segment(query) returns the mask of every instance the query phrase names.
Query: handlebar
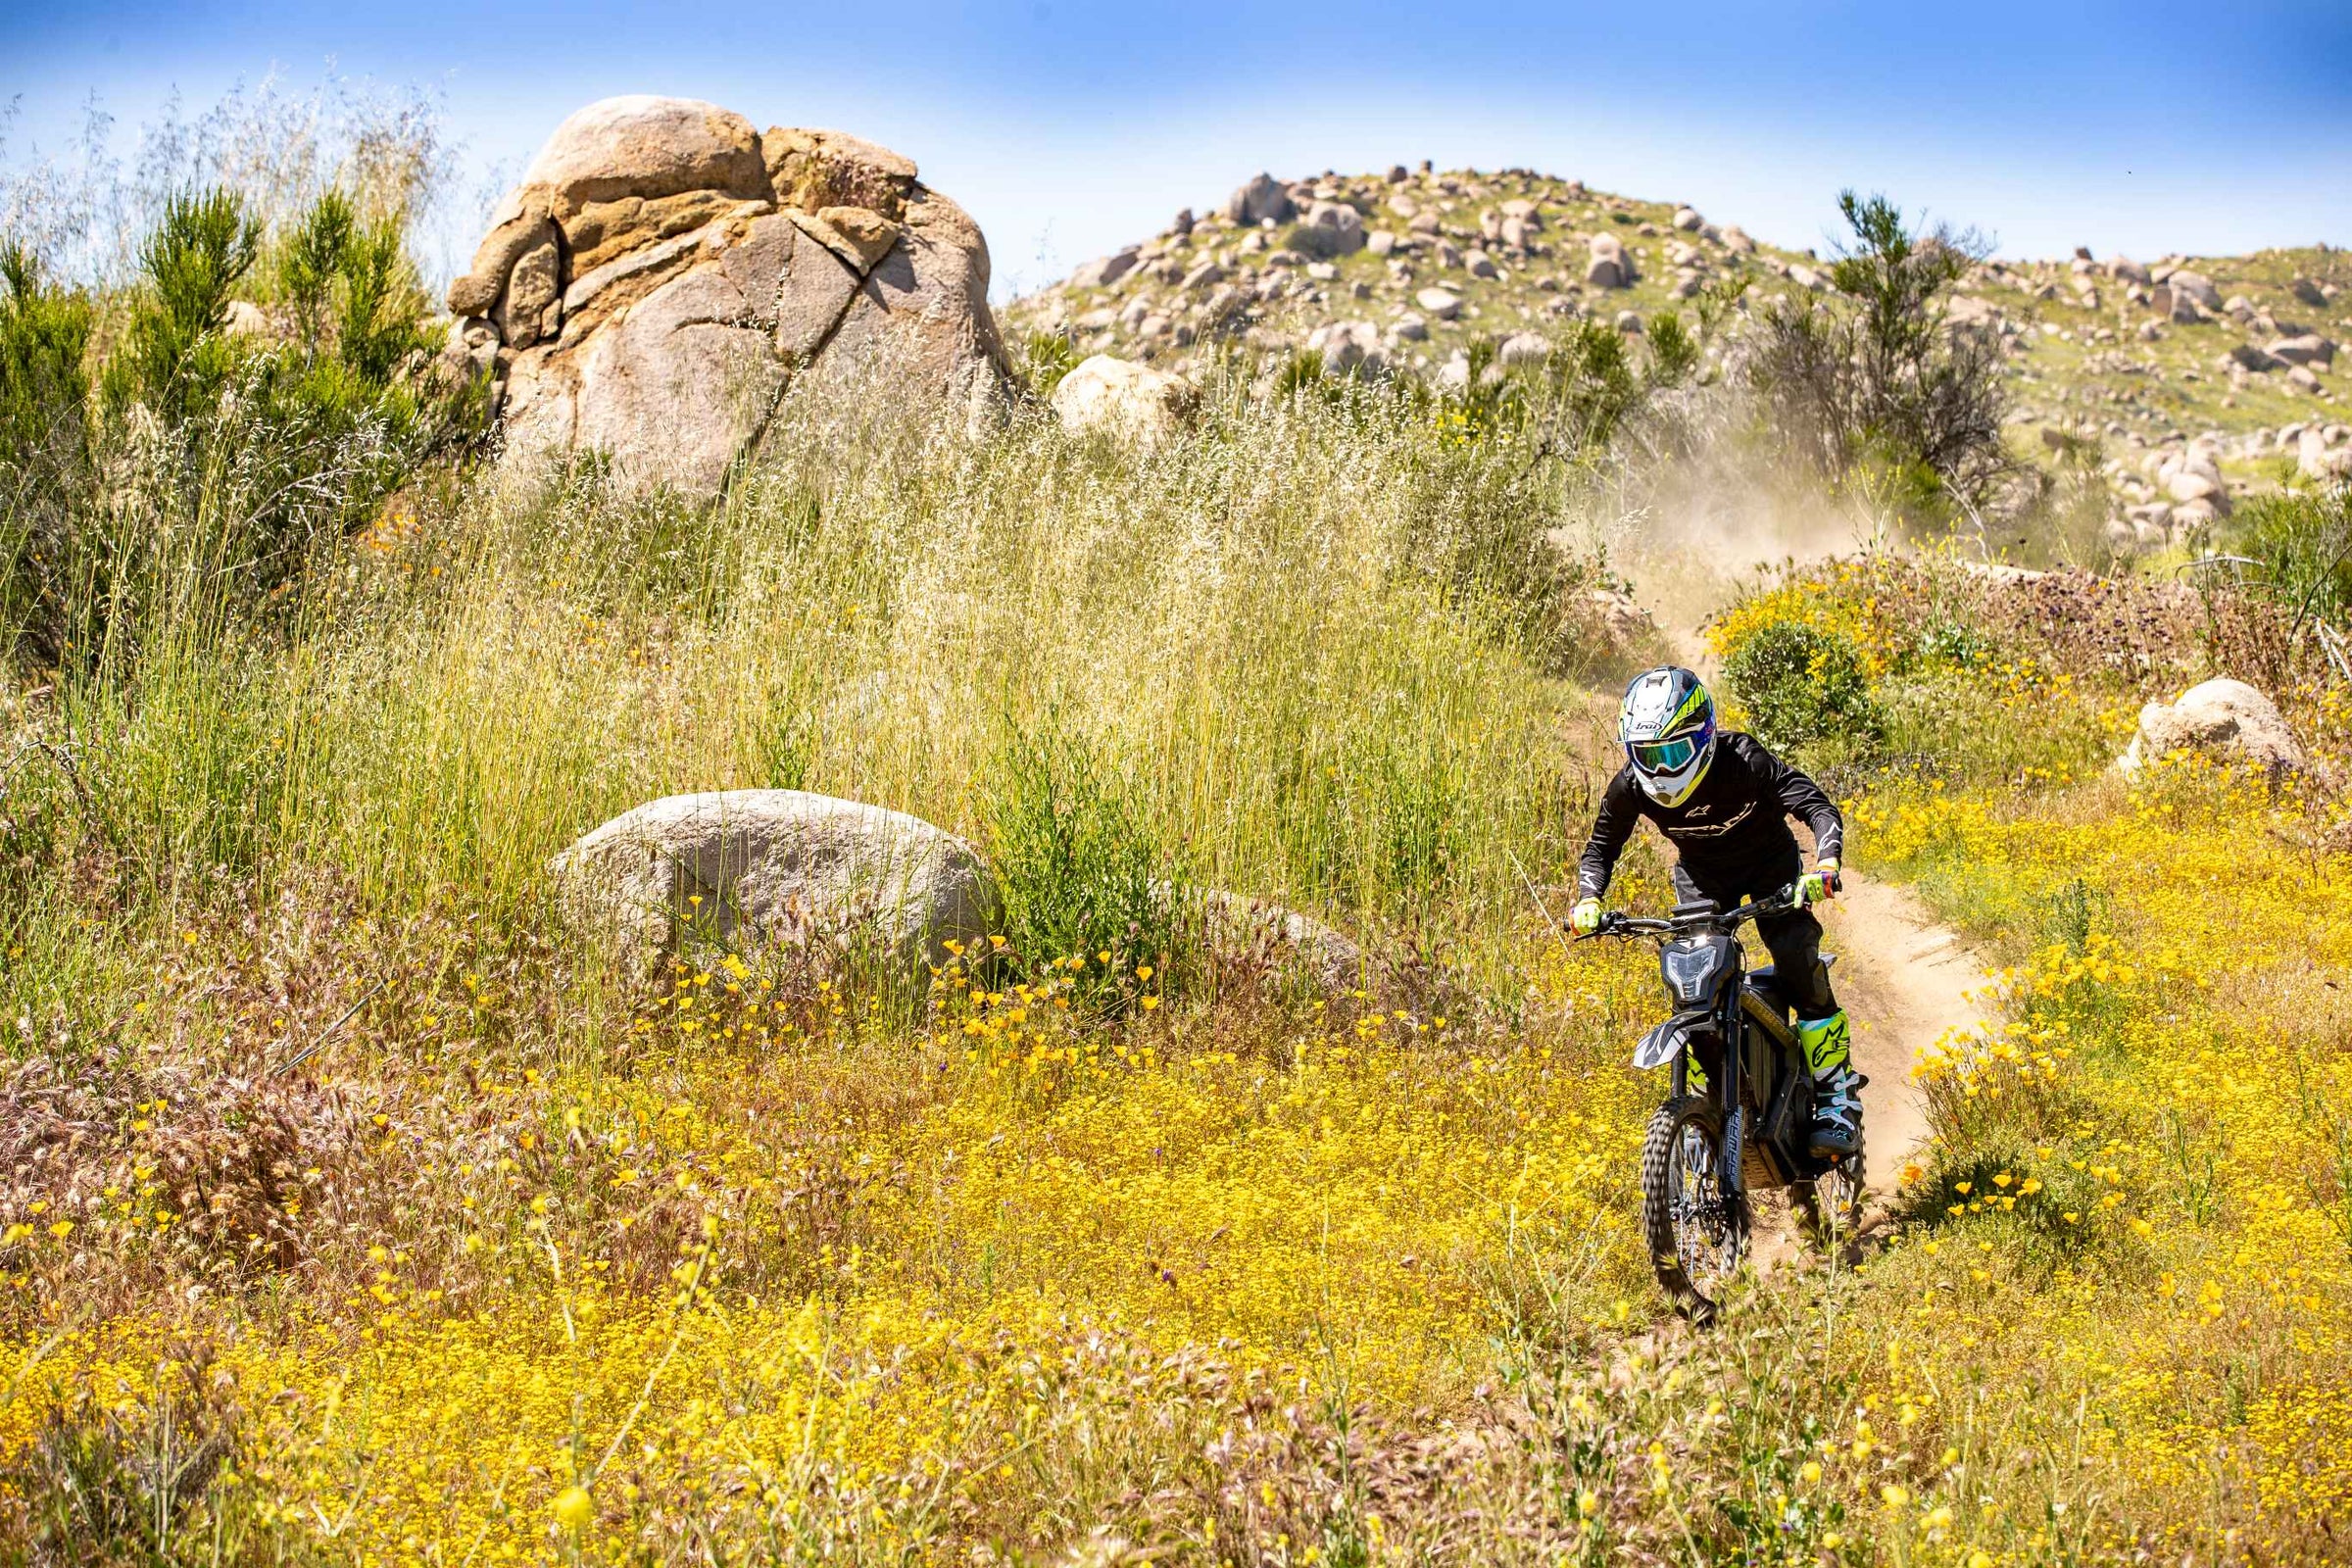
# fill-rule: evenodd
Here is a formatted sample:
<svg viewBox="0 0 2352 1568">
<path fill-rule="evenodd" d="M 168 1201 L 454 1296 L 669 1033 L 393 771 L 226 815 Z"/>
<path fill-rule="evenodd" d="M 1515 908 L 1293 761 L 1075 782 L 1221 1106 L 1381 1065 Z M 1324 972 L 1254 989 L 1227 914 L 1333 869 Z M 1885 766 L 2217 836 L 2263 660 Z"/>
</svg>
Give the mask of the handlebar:
<svg viewBox="0 0 2352 1568">
<path fill-rule="evenodd" d="M 1675 936 L 1697 930 L 1710 929 L 1730 933 L 1748 921 L 1796 909 L 1796 886 L 1792 883 L 1766 898 L 1748 901 L 1730 909 L 1661 918 L 1629 916 L 1621 911 L 1605 912 L 1596 931 L 1574 939 L 1580 941 L 1603 937 Z"/>
</svg>

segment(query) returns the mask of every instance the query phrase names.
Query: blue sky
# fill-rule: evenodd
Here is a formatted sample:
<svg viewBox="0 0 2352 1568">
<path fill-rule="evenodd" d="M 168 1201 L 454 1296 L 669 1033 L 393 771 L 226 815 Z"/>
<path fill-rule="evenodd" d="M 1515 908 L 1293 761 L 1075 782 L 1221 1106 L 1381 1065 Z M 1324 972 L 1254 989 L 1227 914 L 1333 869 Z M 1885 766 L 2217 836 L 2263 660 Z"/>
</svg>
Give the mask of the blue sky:
<svg viewBox="0 0 2352 1568">
<path fill-rule="evenodd" d="M 195 109 L 276 69 L 296 88 L 326 74 L 426 88 L 440 98 L 471 170 L 517 169 L 564 113 L 606 94 L 646 90 L 712 99 L 766 123 L 836 125 L 899 148 L 982 221 L 1003 291 L 1048 281 L 1081 260 L 1160 227 L 1179 206 L 1206 206 L 1259 168 L 1290 175 L 1435 159 L 1442 167 L 1528 165 L 1633 195 L 1680 200 L 1784 245 L 1820 244 L 1848 183 L 1992 232 L 2009 255 L 2064 255 L 2074 244 L 2142 256 L 2352 240 L 2352 0 L 2279 5 L 2052 4 L 1740 6 L 1706 3 L 1245 6 L 1214 0 L 985 4 L 597 3 L 99 3 L 0 0 L 0 103 L 19 101 L 7 157 L 61 142 L 93 95 L 128 134 L 175 90 Z"/>
</svg>

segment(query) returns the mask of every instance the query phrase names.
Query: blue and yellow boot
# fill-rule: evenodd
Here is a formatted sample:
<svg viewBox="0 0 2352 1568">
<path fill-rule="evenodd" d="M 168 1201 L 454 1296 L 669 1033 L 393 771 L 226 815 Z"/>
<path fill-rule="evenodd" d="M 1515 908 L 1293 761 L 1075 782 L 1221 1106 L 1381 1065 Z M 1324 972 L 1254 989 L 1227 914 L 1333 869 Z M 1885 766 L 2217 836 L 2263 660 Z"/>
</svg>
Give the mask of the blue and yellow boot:
<svg viewBox="0 0 2352 1568">
<path fill-rule="evenodd" d="M 1815 1154 L 1851 1154 L 1860 1147 L 1862 1138 L 1862 1108 L 1858 1093 L 1867 1081 L 1850 1066 L 1850 1031 L 1846 1013 L 1841 1009 L 1823 1019 L 1798 1019 L 1795 1027 L 1813 1078 L 1813 1111 L 1810 1148 Z"/>
</svg>

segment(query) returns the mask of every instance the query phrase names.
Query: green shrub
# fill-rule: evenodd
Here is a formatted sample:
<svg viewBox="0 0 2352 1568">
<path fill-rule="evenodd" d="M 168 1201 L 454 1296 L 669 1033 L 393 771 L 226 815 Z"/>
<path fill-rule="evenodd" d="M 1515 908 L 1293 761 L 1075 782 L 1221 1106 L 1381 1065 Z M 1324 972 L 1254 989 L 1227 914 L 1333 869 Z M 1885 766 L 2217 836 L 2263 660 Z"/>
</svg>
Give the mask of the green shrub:
<svg viewBox="0 0 2352 1568">
<path fill-rule="evenodd" d="M 128 325 L 125 347 L 109 362 L 105 381 L 110 403 L 120 410 L 138 402 L 176 427 L 213 409 L 238 367 L 238 349 L 224 331 L 234 292 L 252 268 L 258 253 L 260 230 L 235 194 L 218 189 L 170 197 L 161 222 L 141 246 L 138 258 L 144 280 Z"/>
<path fill-rule="evenodd" d="M 325 330 L 333 286 L 344 266 L 359 221 L 349 199 L 340 191 L 330 190 L 312 206 L 288 237 L 275 267 L 280 291 L 295 317 L 299 331 L 306 340 L 317 340 Z"/>
<path fill-rule="evenodd" d="M 1947 490 L 1979 503 L 2016 466 L 2000 441 L 2007 397 L 2001 342 L 1989 332 L 1950 328 L 1942 302 L 1949 289 L 1991 248 L 1980 235 L 1939 227 L 1922 236 L 1909 230 L 1898 208 L 1881 195 L 1864 199 L 1846 190 L 1838 204 L 1854 238 L 1828 269 L 1836 292 L 1821 299 L 1799 289 L 1759 312 L 1747 371 L 1770 424 L 1790 452 L 1833 480 L 1860 467 L 1892 478 L 1913 505 L 1934 503 Z"/>
<path fill-rule="evenodd" d="M 0 650 L 12 643 L 40 609 L 30 570 L 62 530 L 63 515 L 90 489 L 86 413 L 89 385 L 85 362 L 94 324 L 94 309 L 85 295 L 47 283 L 32 254 L 20 246 L 0 246 Z"/>
<path fill-rule="evenodd" d="M 1005 953 L 1016 971 L 1041 980 L 1067 960 L 1078 959 L 1076 992 L 1099 1007 L 1117 1011 L 1138 994 L 1134 975 L 1150 964 L 1171 988 L 1179 977 L 1168 972 L 1179 952 L 1188 896 L 1150 825 L 1149 806 L 1115 767 L 1099 760 L 1057 710 L 1025 726 L 1007 720 L 988 772 L 981 811 L 1001 897 Z"/>
<path fill-rule="evenodd" d="M 1034 331 L 1027 334 L 1022 345 L 1020 372 L 1031 394 L 1042 400 L 1051 398 L 1064 376 L 1081 362 L 1082 357 L 1068 337 L 1058 332 Z"/>
<path fill-rule="evenodd" d="M 1843 635 L 1793 621 L 1772 621 L 1750 635 L 1725 662 L 1726 681 L 1748 712 L 1750 729 L 1774 748 L 1789 749 L 1833 743 L 1837 750 L 1849 754 L 1875 749 L 1884 739 L 1886 721 L 1872 691 L 1869 674 L 1859 650 Z"/>
<path fill-rule="evenodd" d="M 2234 533 L 2237 552 L 2261 563 L 2261 571 L 2250 574 L 2248 582 L 2294 612 L 2298 627 L 2308 616 L 2340 623 L 2352 606 L 2352 487 L 2338 486 L 2328 491 L 2286 492 L 2255 499 L 2240 512 Z"/>
<path fill-rule="evenodd" d="M 270 268 L 259 268 L 261 228 L 238 195 L 210 191 L 173 195 L 138 251 L 140 273 L 93 401 L 81 363 L 91 339 L 91 306 L 46 286 L 22 251 L 0 258 L 8 298 L 0 314 L 0 475 L 11 493 L 0 535 L 9 652 L 43 668 L 74 659 L 138 658 L 167 622 L 201 642 L 237 619 L 300 605 L 288 592 L 318 544 L 359 530 L 427 458 L 464 449 L 488 428 L 488 387 L 440 368 L 427 353 L 427 304 L 393 220 L 363 221 L 353 201 L 332 190 L 312 205 L 286 234 Z M 279 334 L 229 332 L 230 306 L 257 281 L 275 285 Z"/>
<path fill-rule="evenodd" d="M 1645 331 L 1650 357 L 1648 375 L 1652 383 L 1659 386 L 1675 386 L 1688 379 L 1700 364 L 1701 350 L 1698 340 L 1673 312 L 1661 312 L 1648 322 Z"/>
</svg>

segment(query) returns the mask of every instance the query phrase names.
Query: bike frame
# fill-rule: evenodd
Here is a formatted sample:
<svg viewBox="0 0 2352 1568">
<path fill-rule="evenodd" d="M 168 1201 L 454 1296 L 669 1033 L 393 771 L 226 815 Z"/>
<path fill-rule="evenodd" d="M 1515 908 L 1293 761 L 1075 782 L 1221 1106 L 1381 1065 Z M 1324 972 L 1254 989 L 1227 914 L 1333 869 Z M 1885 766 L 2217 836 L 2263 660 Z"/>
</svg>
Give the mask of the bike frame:
<svg viewBox="0 0 2352 1568">
<path fill-rule="evenodd" d="M 1680 1029 L 1670 1063 L 1672 1097 L 1689 1095 L 1690 1057 L 1695 1051 L 1721 1118 L 1720 1178 L 1729 1196 L 1743 1197 L 1749 1189 L 1745 1156 L 1752 1142 L 1775 1187 L 1812 1179 L 1825 1168 L 1797 1134 L 1796 1102 L 1804 1086 L 1794 1066 L 1800 1052 L 1793 1030 L 1749 981 L 1745 954 L 1736 938 L 1740 924 L 1797 906 L 1786 894 L 1720 911 L 1714 906 L 1679 907 L 1672 918 L 1638 920 L 1615 914 L 1594 935 L 1652 935 L 1671 939 L 1712 933 L 1731 939 L 1728 962 L 1704 1007 L 1680 1008 L 1660 1029 Z"/>
</svg>

